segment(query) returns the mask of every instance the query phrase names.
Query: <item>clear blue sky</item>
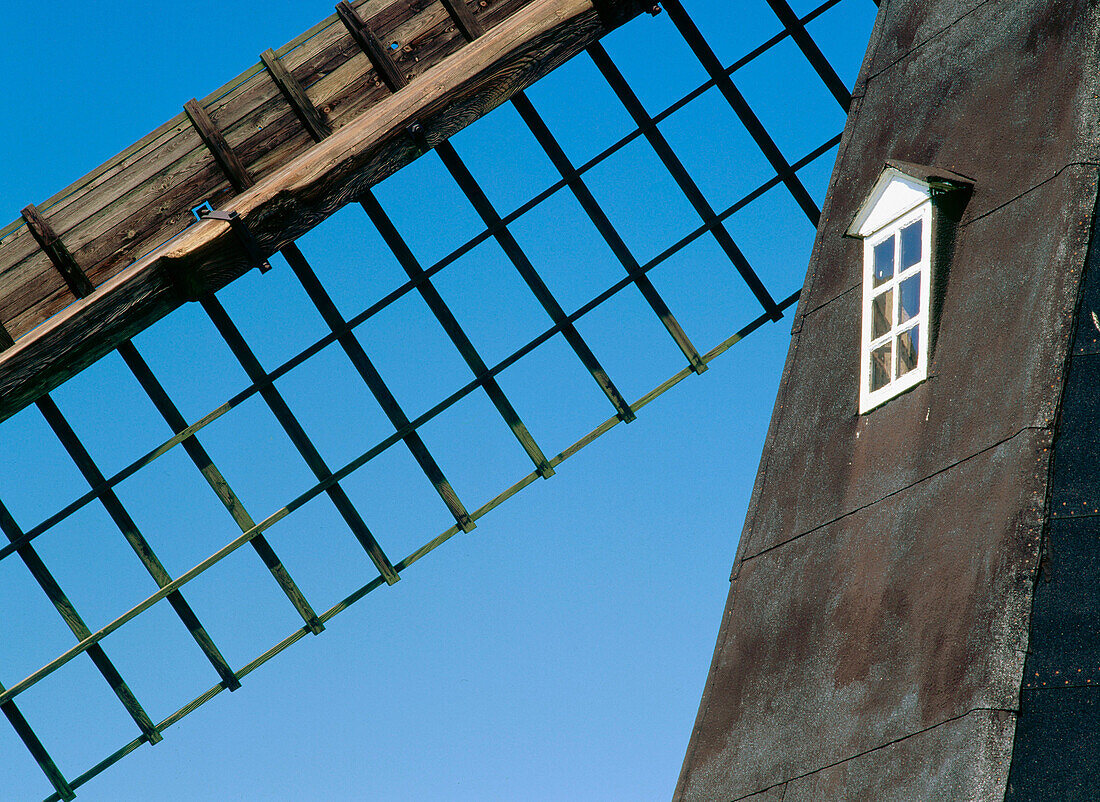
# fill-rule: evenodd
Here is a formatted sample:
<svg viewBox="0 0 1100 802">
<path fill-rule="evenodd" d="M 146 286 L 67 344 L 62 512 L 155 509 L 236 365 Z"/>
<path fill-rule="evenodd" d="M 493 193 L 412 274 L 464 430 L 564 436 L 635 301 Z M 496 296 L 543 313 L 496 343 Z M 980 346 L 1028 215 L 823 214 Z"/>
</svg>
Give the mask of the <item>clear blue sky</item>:
<svg viewBox="0 0 1100 802">
<path fill-rule="evenodd" d="M 246 678 L 240 691 L 221 695 L 77 791 L 84 800 L 663 799 L 673 790 L 708 669 L 734 554 L 789 338 L 790 315 L 755 334 L 587 449 L 406 571 L 398 585 L 382 588 Z M 67 185 L 175 114 L 190 97 L 205 95 L 332 11 L 329 3 L 293 2 L 149 5 L 125 0 L 103 4 L 65 1 L 44 5 L 6 3 L 0 67 L 9 78 L 0 141 L 0 225 Z M 235 535 L 234 525 L 179 448 L 119 487 L 119 495 L 171 573 L 180 574 Z M 93 630 L 156 590 L 100 506 L 92 504 L 34 543 Z M 86 658 L 80 657 L 17 699 L 66 776 L 74 777 L 136 735 L 132 723 Z M 251 549 L 245 547 L 183 590 L 234 668 L 241 666 L 301 624 Z M 467 382 L 471 376 L 419 298 L 410 294 L 356 331 L 411 418 Z M 115 354 L 53 394 L 104 472 L 110 474 L 171 435 Z M 548 455 L 555 454 L 612 414 L 602 395 L 558 336 L 501 375 L 501 384 Z M 277 385 L 331 466 L 342 465 L 391 431 L 340 351 L 329 347 Z M 490 365 L 549 325 L 491 242 L 441 272 L 435 283 Z M 307 470 L 256 397 L 199 435 L 257 521 L 312 483 Z M 102 643 L 155 721 L 207 689 L 217 678 L 166 606 L 161 603 Z M 590 187 L 642 262 L 697 226 L 699 221 L 641 140 L 589 174 Z M 844 115 L 788 39 L 734 78 L 792 163 L 841 129 Z M 245 378 L 197 305 L 189 305 L 134 340 L 189 421 L 197 419 L 245 385 Z M 476 392 L 421 432 L 468 509 L 475 509 L 531 469 L 485 396 Z M 661 125 L 714 207 L 721 209 L 769 177 L 767 164 L 714 89 Z M 513 231 L 568 312 L 618 278 L 622 271 L 564 190 L 515 225 Z M 447 511 L 400 444 L 352 476 L 344 486 L 395 563 L 450 524 Z M 713 346 L 760 313 L 711 239 L 704 237 L 650 275 L 701 352 Z M 0 497 L 25 530 L 88 489 L 33 407 L 0 424 Z M 269 539 L 318 611 L 326 608 L 376 573 L 323 497 L 271 529 Z M 479 223 L 433 153 L 378 187 L 378 197 L 425 266 L 478 232 Z M 579 328 L 630 401 L 681 368 L 683 359 L 633 287 L 582 321 Z M 345 315 L 354 314 L 403 280 L 362 210 L 350 206 L 299 242 Z M 284 262 L 264 277 L 254 271 L 219 295 L 266 367 L 272 368 L 325 333 Z M 528 93 L 575 163 L 586 159 L 628 131 L 628 119 L 584 54 Z M 500 211 L 508 212 L 557 178 L 508 105 L 451 140 Z M 0 682 L 10 686 L 72 644 L 72 637 L 17 559 L 0 561 Z M 728 228 L 778 299 L 800 287 L 814 232 L 781 186 L 734 215 Z M 706 80 L 664 14 L 636 20 L 603 42 L 652 114 Z M 729 64 L 780 29 L 764 0 L 683 0 L 724 63 Z M 809 27 L 849 87 L 856 75 L 874 16 L 872 0 L 844 0 Z M 0 721 L 0 799 L 40 799 L 52 789 L 6 722 Z M 832 150 L 799 174 L 820 204 L 835 156 Z M 797 0 L 800 15 L 817 4 Z"/>
</svg>

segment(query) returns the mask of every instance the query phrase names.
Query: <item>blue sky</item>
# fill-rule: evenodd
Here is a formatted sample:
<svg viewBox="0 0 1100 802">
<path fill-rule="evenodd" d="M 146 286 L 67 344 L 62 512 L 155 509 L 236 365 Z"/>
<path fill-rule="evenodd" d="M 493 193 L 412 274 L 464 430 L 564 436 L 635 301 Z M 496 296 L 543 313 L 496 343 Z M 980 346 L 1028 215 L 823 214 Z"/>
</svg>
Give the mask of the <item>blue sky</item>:
<svg viewBox="0 0 1100 802">
<path fill-rule="evenodd" d="M 659 799 L 671 796 L 701 694 L 728 586 L 728 577 L 789 338 L 790 316 L 766 326 L 576 456 L 407 570 L 394 587 L 383 587 L 244 679 L 241 690 L 216 698 L 77 791 L 86 800 Z M 0 63 L 9 80 L 0 185 L 4 223 L 29 202 L 40 202 L 238 73 L 330 12 L 329 4 L 289 2 L 149 7 L 127 2 L 7 5 Z M 172 575 L 180 574 L 240 532 L 178 447 L 118 487 L 119 496 Z M 100 505 L 91 504 L 36 540 L 34 545 L 93 630 L 156 590 Z M 86 658 L 79 658 L 18 697 L 20 706 L 67 777 L 74 777 L 135 736 L 134 726 Z M 470 373 L 418 296 L 410 293 L 355 331 L 410 418 L 470 381 Z M 251 549 L 245 547 L 185 587 L 184 594 L 236 669 L 301 625 Z M 495 243 L 487 242 L 440 272 L 433 282 L 490 366 L 550 325 Z M 54 392 L 53 397 L 105 474 L 115 472 L 171 435 L 115 353 Z M 330 466 L 341 466 L 393 431 L 342 352 L 330 345 L 276 385 Z M 612 414 L 606 400 L 558 335 L 502 373 L 499 382 L 548 456 L 556 454 Z M 698 219 L 645 142 L 639 139 L 586 175 L 588 186 L 642 263 L 697 226 Z M 309 486 L 313 479 L 258 396 L 204 429 L 199 437 L 257 521 Z M 475 392 L 420 429 L 425 441 L 470 511 L 528 473 L 531 466 L 483 393 Z M 191 303 L 133 341 L 188 420 L 198 419 L 248 383 L 200 307 Z M 733 77 L 792 163 L 839 131 L 844 115 L 792 43 L 787 39 Z M 163 602 L 102 642 L 155 721 L 210 687 L 217 678 Z M 568 313 L 619 278 L 623 273 L 568 191 L 560 191 L 510 228 Z M 715 209 L 724 208 L 769 177 L 768 164 L 713 88 L 660 126 Z M 760 313 L 712 237 L 702 237 L 649 274 L 701 352 L 714 346 Z M 395 563 L 453 521 L 400 443 L 349 477 L 343 485 Z M 0 498 L 26 530 L 88 489 L 37 410 L 29 408 L 0 425 Z M 323 496 L 271 528 L 267 537 L 318 611 L 374 577 L 374 569 Z M 631 402 L 681 368 L 684 360 L 635 288 L 629 287 L 580 321 L 577 327 Z M 377 197 L 424 266 L 431 264 L 480 230 L 481 223 L 433 153 L 377 187 Z M 298 242 L 343 314 L 350 317 L 403 282 L 405 277 L 360 208 L 350 206 Z M 218 295 L 265 368 L 272 369 L 326 333 L 285 263 L 275 258 L 270 274 L 251 273 Z M 509 212 L 558 178 L 511 106 L 504 106 L 451 140 L 500 213 Z M 584 54 L 529 91 L 529 97 L 575 163 L 583 162 L 630 130 L 630 119 Z M 603 43 L 653 115 L 707 79 L 664 14 L 635 20 Z M 782 186 L 734 214 L 727 227 L 777 299 L 800 287 L 814 233 Z M 0 680 L 9 687 L 74 642 L 21 563 L 0 561 Z M 733 62 L 781 28 L 763 0 L 683 0 L 725 65 Z M 875 13 L 871 0 L 844 0 L 808 27 L 849 87 L 854 80 Z M 9 727 L 0 721 L 0 797 L 44 798 L 51 788 Z M 836 153 L 833 149 L 799 173 L 820 205 Z"/>
</svg>

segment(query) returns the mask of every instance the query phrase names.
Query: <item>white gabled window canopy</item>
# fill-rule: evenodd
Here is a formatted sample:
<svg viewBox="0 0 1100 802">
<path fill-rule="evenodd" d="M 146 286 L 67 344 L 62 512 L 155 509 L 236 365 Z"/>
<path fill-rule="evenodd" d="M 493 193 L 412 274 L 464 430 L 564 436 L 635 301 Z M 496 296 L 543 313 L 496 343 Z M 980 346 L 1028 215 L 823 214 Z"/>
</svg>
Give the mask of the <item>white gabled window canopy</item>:
<svg viewBox="0 0 1100 802">
<path fill-rule="evenodd" d="M 936 195 L 966 189 L 974 185 L 972 179 L 952 171 L 918 165 L 900 161 L 888 161 L 846 231 L 845 236 L 865 238 L 899 217 Z"/>
<path fill-rule="evenodd" d="M 863 288 L 859 407 L 861 415 L 926 379 L 928 371 L 930 332 L 930 306 L 936 266 L 933 262 L 935 238 L 934 199 L 939 195 L 970 186 L 971 180 L 951 172 L 890 161 L 882 171 L 845 234 L 864 240 Z"/>
</svg>

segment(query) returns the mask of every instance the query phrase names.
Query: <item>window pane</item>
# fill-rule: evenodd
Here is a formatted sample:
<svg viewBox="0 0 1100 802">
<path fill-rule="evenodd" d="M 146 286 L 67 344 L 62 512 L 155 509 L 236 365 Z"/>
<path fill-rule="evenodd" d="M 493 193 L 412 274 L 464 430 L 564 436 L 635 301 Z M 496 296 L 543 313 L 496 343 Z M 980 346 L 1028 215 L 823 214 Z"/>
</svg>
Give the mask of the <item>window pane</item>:
<svg viewBox="0 0 1100 802">
<path fill-rule="evenodd" d="M 918 359 L 919 335 L 919 327 L 915 326 L 899 334 L 897 339 L 898 345 L 898 375 L 902 375 L 916 368 Z"/>
<path fill-rule="evenodd" d="M 873 298 L 871 313 L 872 318 L 871 327 L 871 338 L 875 339 L 889 331 L 893 324 L 893 289 L 891 288 Z"/>
<path fill-rule="evenodd" d="M 894 238 L 890 237 L 874 247 L 874 277 L 873 282 L 874 286 L 878 286 L 893 276 L 894 244 Z"/>
<path fill-rule="evenodd" d="M 901 241 L 899 271 L 901 272 L 921 261 L 922 239 L 922 221 L 918 220 L 902 230 L 900 236 Z"/>
<path fill-rule="evenodd" d="M 871 361 L 870 390 L 874 391 L 888 384 L 891 380 L 891 341 L 871 351 Z"/>
<path fill-rule="evenodd" d="M 919 312 L 920 296 L 920 284 L 921 274 L 917 274 L 899 283 L 899 291 L 900 298 L 899 311 L 899 324 L 916 317 Z"/>
</svg>

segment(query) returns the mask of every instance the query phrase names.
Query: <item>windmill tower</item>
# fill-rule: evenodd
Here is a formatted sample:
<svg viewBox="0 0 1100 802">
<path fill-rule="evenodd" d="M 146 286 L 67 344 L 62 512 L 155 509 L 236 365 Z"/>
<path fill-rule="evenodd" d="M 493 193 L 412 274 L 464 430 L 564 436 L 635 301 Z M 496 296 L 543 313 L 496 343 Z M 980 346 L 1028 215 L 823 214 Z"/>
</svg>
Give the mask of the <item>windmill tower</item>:
<svg viewBox="0 0 1100 802">
<path fill-rule="evenodd" d="M 883 2 L 858 83 L 795 320 L 784 375 L 731 578 L 731 588 L 707 684 L 677 790 L 677 799 L 819 800 L 824 799 L 1094 799 L 1100 796 L 1100 569 L 1095 553 L 1100 527 L 1100 275 L 1096 212 L 1100 87 L 1097 67 L 1100 15 L 1090 2 Z"/>
</svg>

